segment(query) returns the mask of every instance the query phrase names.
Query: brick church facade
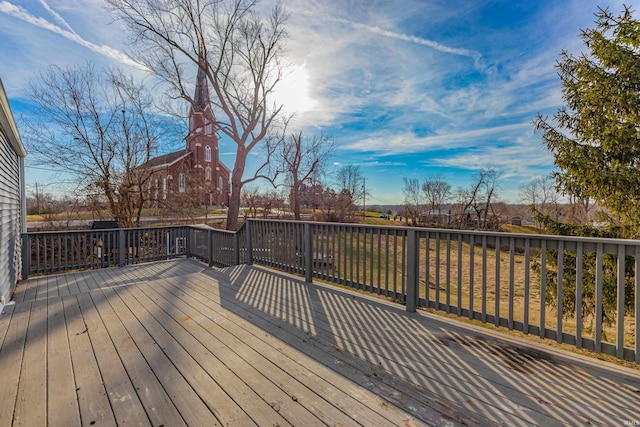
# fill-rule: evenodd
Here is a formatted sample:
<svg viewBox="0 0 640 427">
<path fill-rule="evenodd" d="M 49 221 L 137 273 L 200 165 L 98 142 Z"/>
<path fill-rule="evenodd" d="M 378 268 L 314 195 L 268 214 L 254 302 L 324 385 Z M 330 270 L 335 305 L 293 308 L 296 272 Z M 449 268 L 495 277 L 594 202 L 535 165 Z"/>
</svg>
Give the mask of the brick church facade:
<svg viewBox="0 0 640 427">
<path fill-rule="evenodd" d="M 139 167 L 153 172 L 149 183 L 149 198 L 154 206 L 166 204 L 177 198 L 182 204 L 187 200 L 194 205 L 200 206 L 209 205 L 228 205 L 230 190 L 230 169 L 219 160 L 218 138 L 215 129 L 216 120 L 211 109 L 207 80 L 203 71 L 199 70 L 197 78 L 194 102 L 189 111 L 189 124 L 188 133 L 185 139 L 186 145 L 184 149 L 159 156 L 151 159 Z"/>
</svg>

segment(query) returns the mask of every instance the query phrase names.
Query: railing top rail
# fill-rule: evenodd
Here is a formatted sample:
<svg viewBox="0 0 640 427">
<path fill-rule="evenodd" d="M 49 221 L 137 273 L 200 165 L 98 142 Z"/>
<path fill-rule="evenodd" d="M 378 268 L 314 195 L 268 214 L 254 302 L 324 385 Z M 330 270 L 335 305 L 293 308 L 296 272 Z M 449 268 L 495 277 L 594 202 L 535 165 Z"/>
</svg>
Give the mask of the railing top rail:
<svg viewBox="0 0 640 427">
<path fill-rule="evenodd" d="M 385 225 L 327 222 L 282 220 L 272 219 L 248 218 L 247 221 L 287 223 L 296 222 L 301 224 L 308 223 L 312 225 L 320 225 L 348 227 L 354 227 L 372 229 L 414 230 L 425 233 L 441 233 L 456 234 L 504 238 L 504 237 L 534 240 L 569 241 L 574 242 L 611 244 L 615 245 L 640 246 L 640 240 L 630 239 L 588 237 L 539 234 L 512 233 L 491 231 L 469 230 L 438 228 Z"/>
<path fill-rule="evenodd" d="M 195 225 L 188 225 L 186 226 L 187 228 L 200 230 L 207 231 L 209 230 L 214 231 L 220 233 L 228 234 L 232 235 L 236 233 L 236 232 L 229 230 L 222 229 L 216 228 L 203 224 L 197 224 Z"/>
<path fill-rule="evenodd" d="M 43 231 L 28 231 L 23 234 L 30 235 L 36 235 L 59 234 L 70 234 L 93 233 L 106 233 L 110 232 L 115 233 L 120 230 L 131 231 L 141 230 L 156 229 L 170 229 L 183 228 L 183 225 L 177 225 L 173 226 L 150 226 L 140 227 L 120 228 L 98 229 L 65 230 Z"/>
</svg>

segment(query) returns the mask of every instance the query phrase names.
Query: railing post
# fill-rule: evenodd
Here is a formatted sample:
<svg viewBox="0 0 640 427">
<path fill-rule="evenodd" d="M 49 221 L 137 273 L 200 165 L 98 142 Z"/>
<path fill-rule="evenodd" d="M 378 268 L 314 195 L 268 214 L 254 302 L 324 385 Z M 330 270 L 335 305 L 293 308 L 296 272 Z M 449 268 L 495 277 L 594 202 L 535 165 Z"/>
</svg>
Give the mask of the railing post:
<svg viewBox="0 0 640 427">
<path fill-rule="evenodd" d="M 236 230 L 233 235 L 234 258 L 234 265 L 240 265 L 240 249 L 239 238 L 239 234 Z"/>
<path fill-rule="evenodd" d="M 246 264 L 248 265 L 252 265 L 253 263 L 252 249 L 251 226 L 251 222 L 248 218 L 245 223 L 245 230 L 246 236 L 245 234 L 246 242 L 246 252 L 247 250 L 246 259 Z"/>
<path fill-rule="evenodd" d="M 305 280 L 308 284 L 312 282 L 313 270 L 313 242 L 311 228 L 311 223 L 304 223 L 304 246 L 305 276 Z"/>
<path fill-rule="evenodd" d="M 22 279 L 24 280 L 28 279 L 30 271 L 31 260 L 30 259 L 31 254 L 30 249 L 31 245 L 30 244 L 29 235 L 26 233 L 22 233 L 21 237 L 22 241 Z"/>
<path fill-rule="evenodd" d="M 125 252 L 125 231 L 123 228 L 119 228 L 118 231 L 118 264 L 119 268 L 124 266 Z"/>
<path fill-rule="evenodd" d="M 419 294 L 419 251 L 418 234 L 416 230 L 412 229 L 407 229 L 407 263 L 406 312 L 416 312 Z"/>
<path fill-rule="evenodd" d="M 211 267 L 213 266 L 213 235 L 212 230 L 207 230 L 208 246 L 208 266 Z"/>
<path fill-rule="evenodd" d="M 184 226 L 185 234 L 185 254 L 186 258 L 190 258 L 191 254 L 191 240 L 190 235 L 191 237 L 191 231 L 189 227 L 190 226 Z"/>
</svg>

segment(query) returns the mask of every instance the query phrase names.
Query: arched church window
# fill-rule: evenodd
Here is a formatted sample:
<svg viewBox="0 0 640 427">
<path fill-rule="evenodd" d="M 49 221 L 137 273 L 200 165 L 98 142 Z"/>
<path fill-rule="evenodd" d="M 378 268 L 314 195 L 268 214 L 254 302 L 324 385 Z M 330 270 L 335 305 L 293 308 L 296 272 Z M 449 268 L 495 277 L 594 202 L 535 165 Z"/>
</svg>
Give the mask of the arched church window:
<svg viewBox="0 0 640 427">
<path fill-rule="evenodd" d="M 205 170 L 205 179 L 206 181 L 210 181 L 211 179 L 211 169 L 210 167 L 206 167 Z"/>
<path fill-rule="evenodd" d="M 205 161 L 211 162 L 211 150 L 210 146 L 206 146 L 205 149 Z"/>
<path fill-rule="evenodd" d="M 163 199 L 166 199 L 167 195 L 167 177 L 163 177 L 162 186 L 162 193 Z"/>
<path fill-rule="evenodd" d="M 184 172 L 183 174 L 182 172 L 179 174 L 178 185 L 179 192 L 184 192 L 186 187 L 185 178 Z"/>
</svg>

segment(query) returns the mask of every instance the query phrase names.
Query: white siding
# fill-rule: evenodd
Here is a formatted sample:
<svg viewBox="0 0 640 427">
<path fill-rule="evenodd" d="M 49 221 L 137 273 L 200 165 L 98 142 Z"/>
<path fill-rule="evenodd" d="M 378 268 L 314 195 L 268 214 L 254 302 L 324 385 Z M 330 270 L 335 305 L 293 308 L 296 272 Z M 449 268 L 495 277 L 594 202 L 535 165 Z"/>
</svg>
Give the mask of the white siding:
<svg viewBox="0 0 640 427">
<path fill-rule="evenodd" d="M 0 128 L 0 302 L 5 303 L 9 301 L 18 278 L 21 260 L 21 218 L 20 179 L 20 170 L 18 156 L 11 146 L 7 136 L 4 131 Z"/>
</svg>

